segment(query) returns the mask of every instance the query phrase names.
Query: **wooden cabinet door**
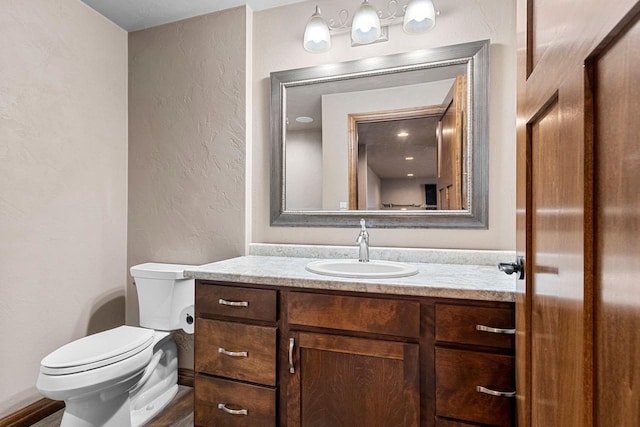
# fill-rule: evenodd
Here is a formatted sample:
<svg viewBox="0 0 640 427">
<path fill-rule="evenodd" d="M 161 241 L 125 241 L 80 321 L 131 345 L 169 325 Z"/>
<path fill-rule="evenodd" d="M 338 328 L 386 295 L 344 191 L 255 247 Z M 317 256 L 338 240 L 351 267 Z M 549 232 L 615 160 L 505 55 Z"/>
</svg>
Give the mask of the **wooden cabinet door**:
<svg viewBox="0 0 640 427">
<path fill-rule="evenodd" d="M 636 353 L 640 347 L 640 299 L 636 284 L 640 252 L 640 201 L 637 188 L 640 166 L 637 136 L 639 131 L 640 43 L 640 2 L 633 0 L 570 0 L 559 2 L 547 0 L 518 0 L 518 52 L 517 189 L 517 254 L 525 256 L 526 280 L 518 282 L 516 294 L 518 426 L 640 426 L 640 378 Z"/>
<path fill-rule="evenodd" d="M 420 417 L 419 386 L 419 352 L 416 344 L 301 332 L 291 334 L 294 344 L 292 356 L 293 372 L 289 371 L 287 390 L 287 426 L 342 427 L 365 426 L 369 427 L 406 426 L 418 426 Z"/>
<path fill-rule="evenodd" d="M 464 153 L 466 149 L 465 120 L 464 115 L 466 87 L 466 77 L 458 76 L 444 102 L 445 111 L 439 121 L 438 142 L 437 195 L 438 210 L 458 210 L 466 208 L 466 187 L 463 192 L 463 176 L 466 171 L 463 162 Z"/>
</svg>

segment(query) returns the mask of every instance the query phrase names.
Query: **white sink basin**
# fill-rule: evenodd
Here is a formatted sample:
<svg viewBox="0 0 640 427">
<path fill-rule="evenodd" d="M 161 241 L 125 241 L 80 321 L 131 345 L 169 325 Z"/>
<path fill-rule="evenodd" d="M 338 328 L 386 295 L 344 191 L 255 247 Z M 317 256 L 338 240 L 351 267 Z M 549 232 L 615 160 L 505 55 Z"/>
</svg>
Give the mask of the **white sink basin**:
<svg viewBox="0 0 640 427">
<path fill-rule="evenodd" d="M 353 278 L 394 278 L 411 276 L 417 274 L 418 270 L 415 266 L 403 263 L 387 261 L 374 260 L 367 262 L 360 262 L 354 259 L 347 260 L 322 260 L 310 262 L 306 266 L 306 270 L 317 274 L 340 277 Z"/>
</svg>

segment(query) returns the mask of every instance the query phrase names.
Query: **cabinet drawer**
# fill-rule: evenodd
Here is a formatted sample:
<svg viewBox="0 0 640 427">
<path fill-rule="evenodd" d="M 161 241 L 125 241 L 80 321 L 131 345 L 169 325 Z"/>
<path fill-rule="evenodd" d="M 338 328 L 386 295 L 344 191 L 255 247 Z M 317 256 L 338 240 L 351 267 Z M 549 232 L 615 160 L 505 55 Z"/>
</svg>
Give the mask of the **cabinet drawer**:
<svg viewBox="0 0 640 427">
<path fill-rule="evenodd" d="M 420 305 L 417 301 L 413 301 L 315 294 L 296 292 L 290 292 L 287 297 L 287 309 L 288 323 L 293 324 L 343 330 L 392 335 L 404 337 L 418 337 L 420 326 Z"/>
<path fill-rule="evenodd" d="M 276 390 L 272 388 L 246 384 L 217 378 L 211 378 L 198 374 L 195 377 L 194 422 L 196 426 L 208 426 L 257 427 L 266 426 L 273 427 L 276 422 Z M 246 414 L 233 414 L 226 412 L 224 408 L 231 410 L 246 410 Z M 220 405 L 225 405 L 223 409 Z"/>
<path fill-rule="evenodd" d="M 481 386 L 492 390 L 504 392 L 511 392 L 515 391 L 514 358 L 510 356 L 469 351 L 436 348 L 436 415 L 444 417 L 497 426 L 512 426 L 515 397 L 499 397 L 479 392 L 476 387 Z"/>
<path fill-rule="evenodd" d="M 435 310 L 436 322 L 436 341 L 488 346 L 500 348 L 514 348 L 515 311 L 511 308 L 495 308 L 442 304 L 436 304 Z M 488 330 L 478 330 L 478 326 L 486 326 Z"/>
<path fill-rule="evenodd" d="M 276 339 L 277 329 L 273 327 L 267 327 L 197 318 L 196 323 L 195 346 L 195 371 L 268 385 L 276 385 Z M 232 354 L 224 354 L 228 351 Z"/>
<path fill-rule="evenodd" d="M 215 315 L 265 321 L 277 321 L 277 291 L 229 286 L 213 285 L 198 283 L 196 287 L 196 315 Z"/>
</svg>

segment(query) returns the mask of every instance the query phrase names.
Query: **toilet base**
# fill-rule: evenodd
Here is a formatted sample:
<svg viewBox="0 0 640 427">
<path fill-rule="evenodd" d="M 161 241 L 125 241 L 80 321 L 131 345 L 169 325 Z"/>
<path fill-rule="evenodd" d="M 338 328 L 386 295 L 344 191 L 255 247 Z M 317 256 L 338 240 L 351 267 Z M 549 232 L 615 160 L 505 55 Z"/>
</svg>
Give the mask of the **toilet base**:
<svg viewBox="0 0 640 427">
<path fill-rule="evenodd" d="M 130 426 L 131 413 L 129 397 L 125 390 L 125 393 L 111 394 L 109 397 L 99 393 L 80 399 L 70 399 L 65 402 L 65 408 L 60 426 L 63 427 L 76 427 L 119 426 L 121 427 Z"/>
<path fill-rule="evenodd" d="M 177 377 L 177 347 L 169 332 L 156 331 L 155 342 L 152 347 L 157 363 L 149 363 L 145 370 L 140 371 L 122 379 L 104 389 L 77 397 L 65 400 L 65 408 L 60 427 L 140 427 L 154 417 L 168 405 L 178 392 Z"/>
<path fill-rule="evenodd" d="M 178 386 L 176 383 L 174 386 L 167 390 L 162 394 L 156 397 L 153 402 L 148 404 L 144 407 L 131 411 L 130 415 L 131 417 L 131 427 L 139 427 L 147 423 L 152 418 L 165 408 L 173 399 L 176 395 L 178 391 Z"/>
</svg>

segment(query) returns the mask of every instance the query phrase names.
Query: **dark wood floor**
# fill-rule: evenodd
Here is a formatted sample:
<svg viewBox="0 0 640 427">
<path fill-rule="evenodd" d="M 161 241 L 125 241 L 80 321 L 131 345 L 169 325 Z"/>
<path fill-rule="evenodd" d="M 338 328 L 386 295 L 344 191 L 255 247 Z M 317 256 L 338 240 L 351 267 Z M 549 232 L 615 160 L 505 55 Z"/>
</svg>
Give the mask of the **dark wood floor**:
<svg viewBox="0 0 640 427">
<path fill-rule="evenodd" d="M 145 427 L 193 427 L 193 388 L 179 385 L 179 390 L 176 396 L 166 409 L 148 423 Z M 59 427 L 62 417 L 63 411 L 61 410 L 38 422 L 32 425 L 38 427 Z"/>
</svg>

